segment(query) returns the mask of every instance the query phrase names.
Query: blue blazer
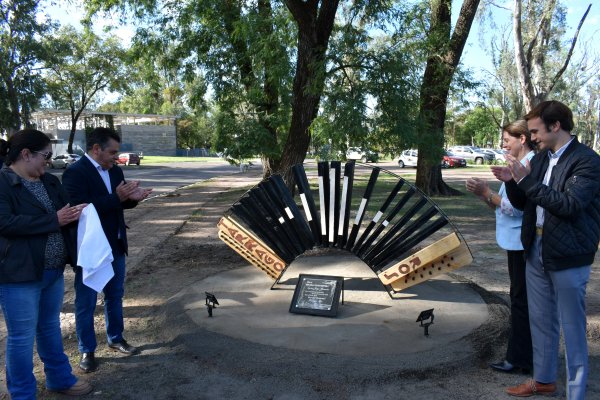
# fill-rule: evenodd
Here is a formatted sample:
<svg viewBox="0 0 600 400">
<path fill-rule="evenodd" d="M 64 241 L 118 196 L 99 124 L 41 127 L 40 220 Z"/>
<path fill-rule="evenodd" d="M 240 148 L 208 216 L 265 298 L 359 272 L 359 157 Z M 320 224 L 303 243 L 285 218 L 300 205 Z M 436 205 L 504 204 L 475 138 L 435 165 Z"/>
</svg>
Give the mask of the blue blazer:
<svg viewBox="0 0 600 400">
<path fill-rule="evenodd" d="M 79 160 L 67 168 L 62 177 L 62 183 L 71 200 L 73 205 L 84 203 L 90 203 L 94 205 L 97 211 L 105 234 L 115 254 L 127 254 L 127 245 L 126 228 L 123 209 L 134 208 L 139 202 L 129 200 L 121 202 L 116 193 L 116 188 L 125 178 L 122 169 L 115 165 L 109 170 L 109 174 L 112 193 L 109 193 L 100 175 L 94 166 L 86 156 L 82 156 Z"/>
</svg>

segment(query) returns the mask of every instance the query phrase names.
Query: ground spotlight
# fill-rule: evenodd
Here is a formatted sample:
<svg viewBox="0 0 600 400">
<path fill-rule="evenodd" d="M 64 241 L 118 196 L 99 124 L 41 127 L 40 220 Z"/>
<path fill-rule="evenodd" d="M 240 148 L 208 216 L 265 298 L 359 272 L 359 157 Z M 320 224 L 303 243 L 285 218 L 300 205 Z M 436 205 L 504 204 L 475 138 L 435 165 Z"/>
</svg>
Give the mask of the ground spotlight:
<svg viewBox="0 0 600 400">
<path fill-rule="evenodd" d="M 205 292 L 206 298 L 206 305 L 208 312 L 209 317 L 212 317 L 213 308 L 214 308 L 218 305 L 219 305 L 218 301 L 214 294 L 207 292 Z"/>
<path fill-rule="evenodd" d="M 428 330 L 429 326 L 433 324 L 434 317 L 433 313 L 434 309 L 428 309 L 430 310 L 425 310 L 420 313 L 416 321 L 416 322 L 420 322 L 420 326 L 424 328 L 424 335 L 428 338 L 429 334 Z"/>
</svg>

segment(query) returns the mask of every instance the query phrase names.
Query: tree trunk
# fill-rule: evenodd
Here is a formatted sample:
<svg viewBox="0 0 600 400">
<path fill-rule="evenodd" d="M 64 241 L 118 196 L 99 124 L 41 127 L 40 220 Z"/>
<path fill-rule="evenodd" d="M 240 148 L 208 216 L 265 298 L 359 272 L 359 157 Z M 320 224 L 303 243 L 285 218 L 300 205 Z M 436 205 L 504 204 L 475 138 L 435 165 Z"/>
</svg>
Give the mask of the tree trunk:
<svg viewBox="0 0 600 400">
<path fill-rule="evenodd" d="M 6 86 L 6 90 L 8 97 L 8 102 L 10 105 L 10 118 L 9 125 L 7 128 L 7 132 L 9 138 L 15 133 L 20 130 L 21 126 L 20 104 L 18 95 L 17 91 L 14 86 L 14 82 L 10 78 L 5 81 Z"/>
<path fill-rule="evenodd" d="M 289 188 L 293 188 L 294 182 L 290 167 L 303 162 L 310 142 L 310 126 L 317 115 L 319 104 L 325 81 L 325 58 L 339 0 L 323 0 L 319 8 L 319 0 L 285 0 L 286 4 L 298 26 L 298 45 L 296 69 L 293 85 L 292 116 L 288 136 L 283 148 L 281 160 L 270 163 L 270 170 L 266 173 L 278 173 L 282 175 Z M 269 176 L 265 174 L 264 178 Z"/>
<path fill-rule="evenodd" d="M 521 0 L 514 0 L 513 21 L 513 33 L 515 53 L 515 61 L 519 80 L 521 88 L 524 105 L 527 112 L 533 108 L 534 98 L 533 88 L 531 80 L 529 65 L 525 57 L 522 36 L 522 27 L 521 23 L 522 17 L 522 9 Z"/>
<path fill-rule="evenodd" d="M 71 129 L 69 135 L 67 153 L 72 154 L 73 152 L 73 146 L 74 138 L 76 131 L 76 126 L 77 122 L 81 115 L 85 107 L 86 102 L 84 102 L 84 106 L 76 112 L 75 109 L 74 103 L 75 102 L 71 101 Z"/>
<path fill-rule="evenodd" d="M 547 47 L 551 33 L 551 22 L 557 4 L 557 0 L 548 0 L 544 7 L 543 14 L 537 18 L 539 22 L 538 27 L 526 49 L 522 38 L 522 0 L 514 0 L 513 13 L 513 31 L 515 54 L 515 61 L 525 109 L 527 113 L 541 102 L 545 100 L 562 76 L 570 61 L 581 28 L 591 8 L 591 3 L 581 19 L 571 42 L 570 48 L 562 66 L 553 77 L 547 77 L 545 71 L 547 70 L 546 63 Z"/>
<path fill-rule="evenodd" d="M 454 31 L 451 37 L 451 0 L 439 0 L 432 3 L 431 25 L 428 34 L 428 39 L 432 48 L 426 67 L 420 93 L 420 118 L 421 124 L 418 134 L 419 157 L 417 167 L 416 186 L 428 195 L 455 195 L 460 193 L 447 185 L 442 179 L 440 162 L 444 143 L 443 129 L 446 115 L 446 109 L 449 90 L 453 75 L 461 57 L 480 0 L 464 0 Z"/>
</svg>

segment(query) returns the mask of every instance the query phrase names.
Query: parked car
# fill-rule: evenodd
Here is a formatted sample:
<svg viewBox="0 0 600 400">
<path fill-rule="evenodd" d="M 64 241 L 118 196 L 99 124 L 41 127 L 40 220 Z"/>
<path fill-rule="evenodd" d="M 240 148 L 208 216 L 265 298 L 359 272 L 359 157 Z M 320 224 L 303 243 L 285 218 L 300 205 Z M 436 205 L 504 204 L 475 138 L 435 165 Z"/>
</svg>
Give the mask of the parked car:
<svg viewBox="0 0 600 400">
<path fill-rule="evenodd" d="M 65 169 L 75 162 L 80 159 L 81 156 L 76 154 L 62 154 L 56 156 L 52 158 L 49 162 L 50 167 L 55 168 L 60 168 Z"/>
<path fill-rule="evenodd" d="M 407 167 L 416 167 L 418 159 L 418 150 L 414 149 L 406 150 L 402 152 L 398 161 L 398 165 L 402 168 Z M 442 168 L 461 167 L 466 167 L 467 163 L 465 159 L 457 156 L 449 152 L 445 152 L 441 160 L 441 164 Z"/>
<path fill-rule="evenodd" d="M 117 164 L 132 165 L 130 164 L 140 165 L 140 159 L 137 153 L 120 153 L 118 157 Z"/>
<path fill-rule="evenodd" d="M 418 156 L 418 150 L 412 149 L 408 150 L 405 150 L 402 152 L 398 161 L 398 165 L 402 168 L 407 167 L 415 167 L 417 166 Z"/>
<path fill-rule="evenodd" d="M 498 161 L 504 163 L 506 162 L 505 153 L 505 151 L 501 149 L 492 149 L 496 154 L 496 161 Z"/>
<path fill-rule="evenodd" d="M 459 157 L 448 151 L 445 151 L 445 153 L 442 158 L 442 168 L 465 167 L 467 166 L 467 163 L 466 159 Z"/>
<path fill-rule="evenodd" d="M 349 147 L 346 153 L 346 160 L 359 160 L 366 163 L 371 162 L 378 162 L 379 157 L 379 153 L 369 150 L 365 150 L 355 147 Z"/>
<path fill-rule="evenodd" d="M 491 155 L 493 158 L 493 162 L 494 160 L 495 162 L 497 153 L 492 149 L 478 149 L 485 154 Z"/>
<path fill-rule="evenodd" d="M 491 154 L 487 154 L 477 147 L 473 146 L 451 146 L 448 150 L 456 156 L 464 158 L 468 161 L 470 160 L 476 164 L 480 165 L 485 162 L 489 164 L 493 162 L 495 158 L 495 156 Z"/>
</svg>

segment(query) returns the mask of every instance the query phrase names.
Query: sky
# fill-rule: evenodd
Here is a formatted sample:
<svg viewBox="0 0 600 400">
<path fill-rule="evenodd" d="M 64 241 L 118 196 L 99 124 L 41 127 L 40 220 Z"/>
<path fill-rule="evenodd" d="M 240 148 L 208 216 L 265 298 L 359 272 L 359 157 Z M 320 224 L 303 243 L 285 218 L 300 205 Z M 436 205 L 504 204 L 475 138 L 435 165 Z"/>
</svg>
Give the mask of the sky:
<svg viewBox="0 0 600 400">
<path fill-rule="evenodd" d="M 587 7 L 591 3 L 592 7 L 580 32 L 576 49 L 584 43 L 590 43 L 592 52 L 600 58 L 600 0 L 561 0 L 567 8 L 567 32 L 565 36 L 570 41 L 577 26 Z M 463 66 L 470 69 L 476 79 L 484 80 L 489 77 L 489 73 L 492 69 L 491 57 L 483 50 L 490 45 L 490 40 L 492 33 L 489 26 L 485 30 L 480 26 L 479 21 L 475 21 L 471 31 L 461 59 Z M 83 6 L 78 5 L 79 0 L 42 0 L 43 8 L 47 10 L 51 18 L 61 24 L 71 24 L 77 27 L 83 15 Z M 505 27 L 511 31 L 511 9 L 513 5 L 513 0 L 497 0 L 496 3 L 500 6 L 493 9 L 493 20 L 498 28 Z M 123 42 L 127 46 L 130 42 L 135 30 L 130 26 L 122 26 L 113 31 Z M 98 33 L 106 26 L 113 22 L 106 19 L 96 19 L 95 23 Z M 453 0 L 453 17 L 455 21 L 463 1 Z M 106 101 L 114 101 L 115 97 L 107 96 Z M 573 58 L 576 58 L 581 52 L 576 51 Z M 59 4 L 52 5 L 52 1 Z"/>
<path fill-rule="evenodd" d="M 565 37 L 570 42 L 581 18 L 590 3 L 592 6 L 578 37 L 576 51 L 573 57 L 578 57 L 577 50 L 583 43 L 590 42 L 592 51 L 600 57 L 600 11 L 600 0 L 561 0 L 567 8 L 567 28 Z M 483 79 L 487 76 L 486 71 L 492 71 L 491 57 L 483 49 L 490 46 L 491 32 L 489 28 L 483 30 L 478 21 L 475 21 L 471 31 L 461 59 L 463 65 L 472 69 L 476 77 Z M 494 8 L 493 19 L 498 28 L 506 27 L 512 32 L 512 15 L 511 10 L 513 6 L 513 0 L 501 0 L 496 3 L 505 8 Z M 456 18 L 459 10 L 459 5 L 455 4 L 452 17 Z M 512 42 L 512 34 L 509 38 Z M 591 40 L 595 37 L 596 41 Z"/>
</svg>

